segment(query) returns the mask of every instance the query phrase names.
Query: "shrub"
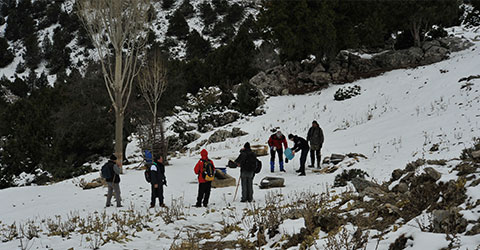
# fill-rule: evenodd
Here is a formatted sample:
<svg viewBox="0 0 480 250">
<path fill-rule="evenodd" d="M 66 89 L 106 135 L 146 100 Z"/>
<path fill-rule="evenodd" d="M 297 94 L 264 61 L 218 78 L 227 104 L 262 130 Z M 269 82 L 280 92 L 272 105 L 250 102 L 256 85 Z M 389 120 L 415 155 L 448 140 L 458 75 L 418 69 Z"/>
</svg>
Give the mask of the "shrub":
<svg viewBox="0 0 480 250">
<path fill-rule="evenodd" d="M 259 106 L 260 102 L 260 95 L 258 91 L 254 86 L 247 82 L 243 82 L 240 86 L 238 90 L 238 96 L 237 94 L 238 104 L 238 111 L 239 111 L 245 114 L 249 114 L 255 111 L 258 106 Z"/>
</svg>

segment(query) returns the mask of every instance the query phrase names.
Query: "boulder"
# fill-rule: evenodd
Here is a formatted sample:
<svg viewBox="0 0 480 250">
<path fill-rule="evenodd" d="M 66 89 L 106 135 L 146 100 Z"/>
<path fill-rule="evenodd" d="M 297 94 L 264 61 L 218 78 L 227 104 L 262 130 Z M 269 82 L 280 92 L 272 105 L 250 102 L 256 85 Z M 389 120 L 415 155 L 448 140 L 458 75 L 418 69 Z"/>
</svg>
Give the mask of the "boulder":
<svg viewBox="0 0 480 250">
<path fill-rule="evenodd" d="M 264 177 L 260 182 L 260 188 L 262 189 L 278 187 L 284 187 L 284 178 L 276 177 Z"/>
<path fill-rule="evenodd" d="M 355 188 L 357 192 L 361 192 L 365 190 L 369 187 L 374 188 L 379 188 L 379 185 L 364 179 L 362 178 L 356 177 L 351 181 Z"/>
<path fill-rule="evenodd" d="M 85 190 L 92 189 L 102 186 L 106 184 L 105 180 L 102 178 L 97 178 L 88 183 L 84 184 L 82 188 Z"/>
<path fill-rule="evenodd" d="M 468 40 L 460 38 L 461 37 L 443 37 L 445 38 L 441 38 L 438 40 L 441 45 L 441 46 L 446 48 L 451 52 L 456 52 L 464 50 L 474 45 L 473 43 Z"/>
<path fill-rule="evenodd" d="M 432 45 L 426 49 L 424 55 L 423 59 L 421 60 L 421 64 L 430 64 L 438 62 L 447 59 L 449 54 L 449 50 L 446 48 L 438 46 L 433 45 L 429 44 Z"/>
<path fill-rule="evenodd" d="M 472 158 L 479 160 L 477 159 L 480 159 L 480 150 L 476 150 L 478 151 L 473 151 L 472 154 L 471 152 Z"/>
<path fill-rule="evenodd" d="M 438 181 L 441 177 L 441 173 L 438 172 L 438 171 L 431 167 L 426 167 L 424 170 L 426 174 L 432 178 L 433 180 Z"/>
<path fill-rule="evenodd" d="M 212 182 L 212 187 L 217 188 L 227 187 L 232 186 L 236 186 L 236 179 L 233 177 L 217 169 L 215 172 L 215 178 Z"/>
<path fill-rule="evenodd" d="M 264 156 L 269 154 L 268 149 L 269 148 L 265 145 L 251 145 L 251 150 L 256 153 L 257 156 Z"/>
<path fill-rule="evenodd" d="M 345 159 L 345 155 L 337 154 L 332 154 L 329 159 L 330 159 L 330 163 L 337 164 L 344 160 Z"/>
<path fill-rule="evenodd" d="M 406 193 L 409 189 L 407 184 L 403 182 L 400 183 L 394 187 L 393 186 L 392 191 L 399 193 Z"/>
<path fill-rule="evenodd" d="M 403 176 L 404 172 L 404 171 L 400 169 L 396 169 L 392 172 L 392 176 L 391 180 L 394 181 L 398 180 L 399 179 Z"/>
<path fill-rule="evenodd" d="M 222 130 L 221 129 L 216 131 L 209 137 L 208 142 L 209 143 L 215 143 L 224 141 L 228 138 L 234 138 L 248 134 L 246 132 L 242 131 L 238 128 L 233 128 L 232 131 Z"/>
</svg>

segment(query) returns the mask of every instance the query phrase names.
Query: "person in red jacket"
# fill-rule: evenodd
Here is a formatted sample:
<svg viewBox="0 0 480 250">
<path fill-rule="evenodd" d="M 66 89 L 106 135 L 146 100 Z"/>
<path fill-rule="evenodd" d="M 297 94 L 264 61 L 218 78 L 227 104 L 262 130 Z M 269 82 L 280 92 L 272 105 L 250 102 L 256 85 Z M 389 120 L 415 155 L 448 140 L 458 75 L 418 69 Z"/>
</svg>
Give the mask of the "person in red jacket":
<svg viewBox="0 0 480 250">
<path fill-rule="evenodd" d="M 202 203 L 204 207 L 207 207 L 211 189 L 211 181 L 209 181 L 205 180 L 204 172 L 204 168 L 205 164 L 211 164 L 212 166 L 213 173 L 215 173 L 215 168 L 213 162 L 213 161 L 208 158 L 208 152 L 204 149 L 199 153 L 201 154 L 201 158 L 197 163 L 194 169 L 195 174 L 199 175 L 198 176 L 199 185 L 198 192 L 197 201 L 195 205 L 195 207 L 201 207 Z"/>
<path fill-rule="evenodd" d="M 280 171 L 285 172 L 283 162 L 283 149 L 289 148 L 288 147 L 287 141 L 284 135 L 279 131 L 278 130 L 275 134 L 271 135 L 268 141 L 268 144 L 270 148 L 270 152 L 271 156 L 270 160 L 271 172 L 274 172 L 275 164 L 275 153 L 279 154 L 278 155 L 279 161 Z M 283 146 L 284 148 L 281 147 Z"/>
</svg>

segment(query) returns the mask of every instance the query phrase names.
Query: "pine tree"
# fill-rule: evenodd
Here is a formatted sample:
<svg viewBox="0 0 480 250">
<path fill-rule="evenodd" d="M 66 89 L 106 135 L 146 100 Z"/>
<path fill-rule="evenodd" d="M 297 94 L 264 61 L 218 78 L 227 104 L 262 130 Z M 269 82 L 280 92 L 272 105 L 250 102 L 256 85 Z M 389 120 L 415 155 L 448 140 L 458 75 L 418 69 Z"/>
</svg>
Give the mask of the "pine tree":
<svg viewBox="0 0 480 250">
<path fill-rule="evenodd" d="M 169 22 L 169 26 L 168 28 L 167 35 L 172 36 L 176 36 L 180 39 L 184 39 L 188 36 L 189 32 L 189 26 L 181 12 L 177 10 L 172 17 Z"/>
<path fill-rule="evenodd" d="M 41 52 L 38 46 L 38 42 L 37 35 L 33 33 L 24 38 L 25 42 L 24 42 L 26 50 L 25 56 L 25 60 L 26 66 L 30 68 L 31 69 L 36 69 L 41 60 Z"/>
<path fill-rule="evenodd" d="M 187 59 L 192 59 L 196 58 L 201 59 L 206 58 L 206 57 L 211 51 L 211 46 L 209 42 L 210 41 L 205 40 L 196 30 L 193 30 L 188 37 L 186 47 L 186 53 Z"/>
<path fill-rule="evenodd" d="M 211 25 L 212 24 L 217 20 L 217 16 L 211 5 L 207 2 L 202 2 L 204 3 L 201 3 L 199 8 L 200 10 L 200 15 L 206 27 Z"/>
<path fill-rule="evenodd" d="M 175 0 L 163 0 L 162 3 L 162 7 L 164 10 L 168 10 L 172 7 L 175 2 Z"/>
<path fill-rule="evenodd" d="M 190 18 L 193 17 L 194 13 L 194 7 L 191 5 L 190 0 L 184 0 L 180 7 L 178 11 L 180 11 L 182 15 L 186 18 Z"/>
<path fill-rule="evenodd" d="M 14 57 L 13 53 L 12 52 L 6 39 L 2 37 L 0 37 L 0 68 L 2 68 L 8 65 L 13 61 Z"/>
</svg>

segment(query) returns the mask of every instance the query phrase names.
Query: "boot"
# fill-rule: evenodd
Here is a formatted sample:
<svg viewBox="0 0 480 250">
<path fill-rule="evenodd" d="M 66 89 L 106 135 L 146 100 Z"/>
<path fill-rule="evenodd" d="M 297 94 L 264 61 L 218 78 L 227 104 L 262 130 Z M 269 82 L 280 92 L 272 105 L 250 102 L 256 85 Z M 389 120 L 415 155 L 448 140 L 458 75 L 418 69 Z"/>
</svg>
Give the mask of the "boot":
<svg viewBox="0 0 480 250">
<path fill-rule="evenodd" d="M 271 161 L 270 164 L 270 169 L 273 174 L 274 171 L 274 165 L 275 165 L 273 161 Z"/>
<path fill-rule="evenodd" d="M 284 166 L 283 162 L 279 162 L 280 170 L 282 172 L 287 172 L 284 170 Z"/>
<path fill-rule="evenodd" d="M 321 169 L 321 163 L 319 158 L 317 161 L 317 169 Z"/>
</svg>

